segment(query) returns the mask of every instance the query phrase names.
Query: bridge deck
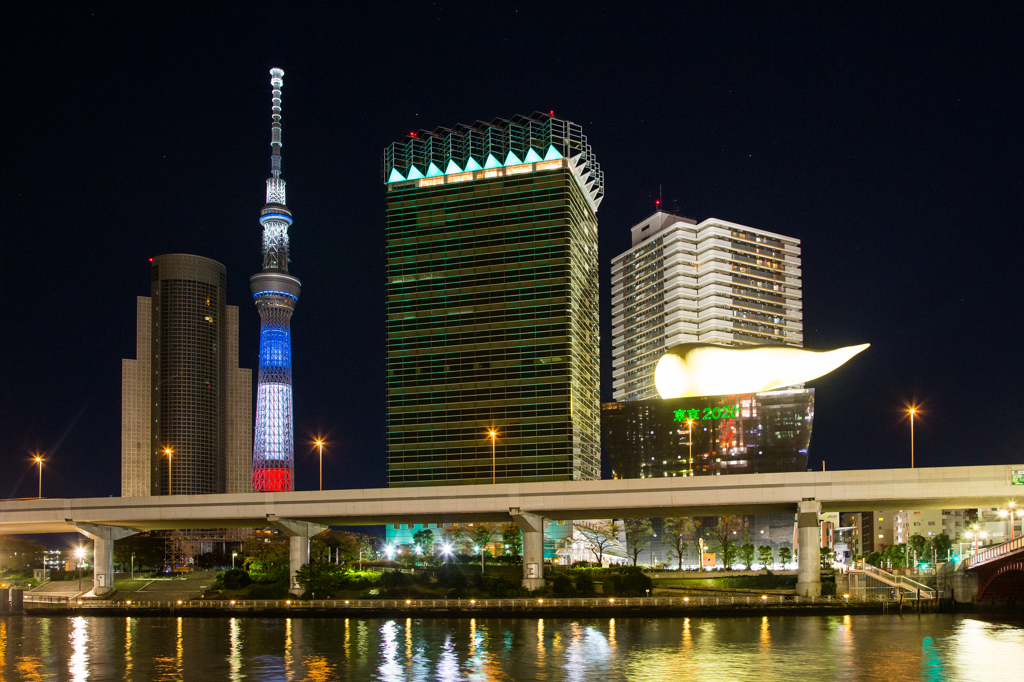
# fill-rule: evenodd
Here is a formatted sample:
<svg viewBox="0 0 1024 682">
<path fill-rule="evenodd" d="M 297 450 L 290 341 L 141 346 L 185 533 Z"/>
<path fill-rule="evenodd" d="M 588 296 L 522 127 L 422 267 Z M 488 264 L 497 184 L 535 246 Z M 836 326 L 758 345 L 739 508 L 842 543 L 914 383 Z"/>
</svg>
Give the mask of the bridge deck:
<svg viewBox="0 0 1024 682">
<path fill-rule="evenodd" d="M 509 521 L 509 508 L 518 508 L 553 520 L 775 513 L 794 513 L 797 502 L 809 498 L 820 502 L 823 511 L 992 507 L 1003 505 L 1024 490 L 1011 484 L 1011 470 L 1024 468 L 1024 464 L 1013 465 L 732 475 L 709 477 L 550 482 L 472 486 L 454 486 L 183 496 L 22 500 L 0 502 L 0 534 L 68 532 L 68 521 L 127 527 L 142 530 L 266 526 L 268 515 L 338 526 L 404 523 Z"/>
</svg>

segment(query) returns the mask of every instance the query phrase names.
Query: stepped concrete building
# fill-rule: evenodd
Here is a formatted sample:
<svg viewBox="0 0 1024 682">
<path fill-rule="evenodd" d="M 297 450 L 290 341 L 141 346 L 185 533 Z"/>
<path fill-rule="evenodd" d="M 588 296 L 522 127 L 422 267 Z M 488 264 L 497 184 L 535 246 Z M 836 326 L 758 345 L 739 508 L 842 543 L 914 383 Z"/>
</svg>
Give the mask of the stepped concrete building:
<svg viewBox="0 0 1024 682">
<path fill-rule="evenodd" d="M 664 351 L 677 344 L 701 342 L 728 346 L 770 344 L 802 346 L 802 306 L 799 240 L 714 218 L 700 222 L 659 211 L 632 228 L 632 247 L 612 260 L 613 368 L 614 400 L 637 400 L 657 397 L 653 371 Z"/>
<path fill-rule="evenodd" d="M 151 296 L 137 298 L 137 358 L 122 360 L 122 496 L 137 496 L 249 492 L 251 488 L 251 371 L 238 367 L 238 307 L 226 305 L 226 273 L 223 264 L 194 255 L 170 254 L 151 259 Z"/>
</svg>

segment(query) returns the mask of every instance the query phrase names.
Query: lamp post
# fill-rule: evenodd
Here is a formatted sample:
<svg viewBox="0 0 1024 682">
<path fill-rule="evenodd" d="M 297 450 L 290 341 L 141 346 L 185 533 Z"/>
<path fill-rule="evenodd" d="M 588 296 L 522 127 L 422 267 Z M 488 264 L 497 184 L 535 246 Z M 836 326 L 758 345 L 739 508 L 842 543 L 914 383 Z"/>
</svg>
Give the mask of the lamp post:
<svg viewBox="0 0 1024 682">
<path fill-rule="evenodd" d="M 319 451 L 319 488 L 322 492 L 322 455 L 324 442 L 321 438 L 317 438 L 314 443 L 317 447 Z"/>
<path fill-rule="evenodd" d="M 692 452 L 692 432 L 693 420 L 691 419 L 686 421 L 688 428 L 689 459 L 689 476 L 693 477 L 693 470 L 692 463 L 693 465 Z"/>
<path fill-rule="evenodd" d="M 78 580 L 79 584 L 79 594 L 82 590 L 82 563 L 84 559 L 85 553 L 85 549 L 80 546 L 75 550 L 75 555 L 77 559 Z"/>
<path fill-rule="evenodd" d="M 236 568 L 235 567 L 235 560 L 237 556 L 237 552 L 233 551 L 232 554 L 232 569 Z"/>
<path fill-rule="evenodd" d="M 491 428 L 488 433 L 492 441 L 492 484 L 496 484 L 496 437 L 497 433 L 495 429 Z"/>
<path fill-rule="evenodd" d="M 38 469 L 39 473 L 38 476 L 39 483 L 38 484 L 38 498 L 42 500 L 41 490 L 42 468 L 42 464 L 44 460 L 38 453 L 34 457 L 34 462 L 38 465 Z"/>
<path fill-rule="evenodd" d="M 169 496 L 173 495 L 172 466 L 173 454 L 173 449 L 166 445 L 163 452 L 168 458 L 168 494 Z"/>
<path fill-rule="evenodd" d="M 999 511 L 999 515 L 1004 518 L 1009 516 L 1011 535 L 1011 541 L 1015 539 L 1015 515 L 1020 516 L 1016 511 L 1015 502 L 1010 502 L 1007 509 L 1002 509 Z"/>
<path fill-rule="evenodd" d="M 914 419 L 918 409 L 916 406 L 912 406 L 907 409 L 907 411 L 910 417 L 911 448 L 911 468 L 914 468 Z"/>
</svg>

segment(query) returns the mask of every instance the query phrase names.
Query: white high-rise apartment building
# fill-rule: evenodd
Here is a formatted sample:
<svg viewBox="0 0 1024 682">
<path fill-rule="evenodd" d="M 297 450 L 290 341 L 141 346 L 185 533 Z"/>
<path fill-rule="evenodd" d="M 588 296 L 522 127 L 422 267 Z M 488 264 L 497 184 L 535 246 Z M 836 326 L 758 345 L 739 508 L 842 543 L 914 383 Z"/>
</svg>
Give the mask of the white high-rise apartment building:
<svg viewBox="0 0 1024 682">
<path fill-rule="evenodd" d="M 700 342 L 728 346 L 771 344 L 803 346 L 800 240 L 713 218 L 700 222 L 659 211 L 632 228 L 631 249 L 612 259 L 613 369 L 614 400 L 619 401 L 658 397 L 654 381 L 654 367 L 666 349 L 679 344 Z"/>
</svg>

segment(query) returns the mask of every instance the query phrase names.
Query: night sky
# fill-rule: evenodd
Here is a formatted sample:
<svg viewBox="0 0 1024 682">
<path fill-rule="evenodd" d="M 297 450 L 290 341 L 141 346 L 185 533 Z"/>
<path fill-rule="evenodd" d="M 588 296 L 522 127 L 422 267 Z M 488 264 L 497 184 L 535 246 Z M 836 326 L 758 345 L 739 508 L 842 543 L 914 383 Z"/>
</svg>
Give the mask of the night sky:
<svg viewBox="0 0 1024 682">
<path fill-rule="evenodd" d="M 45 450 L 44 495 L 104 496 L 120 494 L 121 359 L 135 357 L 135 296 L 149 294 L 149 257 L 174 251 L 211 257 L 228 267 L 228 301 L 241 310 L 240 364 L 257 367 L 259 319 L 247 283 L 261 265 L 259 212 L 270 167 L 270 67 L 283 67 L 283 172 L 293 213 L 291 270 L 304 288 L 293 322 L 297 488 L 316 488 L 316 458 L 307 441 L 316 432 L 326 433 L 325 488 L 377 487 L 385 485 L 384 196 L 379 164 L 384 146 L 412 131 L 545 110 L 581 124 L 605 173 L 607 193 L 600 210 L 603 399 L 611 400 L 610 259 L 629 247 L 629 228 L 649 215 L 660 192 L 667 208 L 698 220 L 714 217 L 802 239 L 805 347 L 820 350 L 870 341 L 872 348 L 818 381 L 810 466 L 846 469 L 909 466 L 910 437 L 902 406 L 918 400 L 917 465 L 1022 463 L 1022 275 L 1024 187 L 1024 6 L 1019 3 L 916 3 L 874 11 L 831 3 L 717 3 L 646 5 L 639 3 L 418 3 L 377 11 L 377 3 L 341 3 L 316 11 L 307 3 L 218 3 L 216 13 L 178 3 L 80 3 L 56 10 L 25 2 L 5 18 L 3 201 L 5 209 L 0 284 L 5 311 L 0 333 L 4 362 L 0 384 L 0 498 L 36 495 L 31 451 Z"/>
</svg>

